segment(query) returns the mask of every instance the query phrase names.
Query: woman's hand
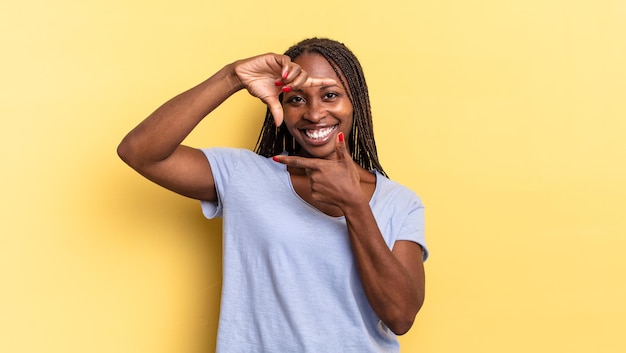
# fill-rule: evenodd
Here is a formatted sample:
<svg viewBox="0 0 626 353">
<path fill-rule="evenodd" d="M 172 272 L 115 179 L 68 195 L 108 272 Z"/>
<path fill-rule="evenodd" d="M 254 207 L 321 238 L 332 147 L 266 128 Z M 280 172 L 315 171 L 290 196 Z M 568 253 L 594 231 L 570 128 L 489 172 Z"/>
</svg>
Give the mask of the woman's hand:
<svg viewBox="0 0 626 353">
<path fill-rule="evenodd" d="M 285 156 L 281 155 L 273 157 L 275 161 L 295 168 L 300 168 L 304 169 L 309 179 L 311 186 L 311 195 L 314 200 L 338 207 L 345 211 L 346 207 L 362 204 L 368 204 L 369 199 L 363 192 L 360 185 L 360 177 L 359 172 L 351 156 L 344 140 L 343 132 L 338 134 L 336 145 L 336 159 L 332 160 L 294 156 Z"/>
<path fill-rule="evenodd" d="M 283 117 L 283 113 L 282 106 L 279 100 L 279 96 L 282 92 L 286 92 L 304 87 L 322 86 L 335 84 L 335 80 L 328 78 L 310 78 L 306 71 L 302 70 L 300 66 L 292 61 L 288 56 L 269 53 L 246 59 L 240 60 L 234 63 L 234 70 L 237 78 L 250 94 L 258 98 L 268 106 L 274 118 L 276 126 L 282 125 Z"/>
</svg>

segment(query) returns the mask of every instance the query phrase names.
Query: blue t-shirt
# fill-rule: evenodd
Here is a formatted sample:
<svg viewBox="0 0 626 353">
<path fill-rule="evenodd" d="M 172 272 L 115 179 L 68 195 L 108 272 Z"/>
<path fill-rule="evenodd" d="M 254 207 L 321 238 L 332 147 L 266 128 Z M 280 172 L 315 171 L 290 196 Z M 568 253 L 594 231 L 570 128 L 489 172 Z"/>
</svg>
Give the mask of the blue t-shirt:
<svg viewBox="0 0 626 353">
<path fill-rule="evenodd" d="M 203 150 L 211 166 L 219 202 L 202 202 L 202 209 L 206 218 L 223 217 L 223 283 L 217 343 L 217 353 L 260 352 L 362 353 L 373 352 L 399 352 L 399 346 L 396 335 L 386 327 L 373 311 L 364 293 L 353 258 L 344 217 L 331 217 L 318 210 L 300 198 L 293 188 L 286 166 L 247 150 L 230 148 L 213 148 Z M 424 236 L 423 207 L 419 198 L 410 190 L 376 172 L 376 187 L 370 203 L 375 218 L 389 248 L 398 240 L 409 240 L 419 243 L 424 250 L 424 260 L 428 256 Z"/>
</svg>

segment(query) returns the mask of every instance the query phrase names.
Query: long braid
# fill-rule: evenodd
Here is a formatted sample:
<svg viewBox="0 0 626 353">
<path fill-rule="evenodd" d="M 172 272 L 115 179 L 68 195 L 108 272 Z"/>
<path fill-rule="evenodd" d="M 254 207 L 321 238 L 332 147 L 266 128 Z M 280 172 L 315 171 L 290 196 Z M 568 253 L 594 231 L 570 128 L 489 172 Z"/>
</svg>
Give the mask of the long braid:
<svg viewBox="0 0 626 353">
<path fill-rule="evenodd" d="M 353 107 L 353 125 L 348 144 L 352 159 L 367 170 L 376 170 L 387 177 L 379 161 L 374 138 L 372 116 L 368 90 L 362 68 L 356 56 L 342 43 L 324 38 L 313 38 L 304 40 L 288 49 L 285 54 L 293 60 L 304 53 L 313 53 L 321 55 L 327 60 L 339 78 L 341 83 L 346 90 Z M 255 152 L 260 155 L 268 157 L 279 154 L 284 151 L 291 153 L 296 152 L 300 147 L 288 131 L 284 123 L 279 127 L 275 127 L 273 117 L 269 109 L 267 109 L 264 123 L 256 145 Z"/>
</svg>

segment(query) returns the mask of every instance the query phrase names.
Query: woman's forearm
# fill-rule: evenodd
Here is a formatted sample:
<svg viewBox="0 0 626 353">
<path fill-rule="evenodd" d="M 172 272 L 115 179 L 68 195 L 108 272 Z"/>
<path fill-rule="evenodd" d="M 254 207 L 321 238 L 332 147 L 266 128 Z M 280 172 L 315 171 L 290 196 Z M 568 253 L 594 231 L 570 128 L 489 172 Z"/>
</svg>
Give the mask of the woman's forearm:
<svg viewBox="0 0 626 353">
<path fill-rule="evenodd" d="M 169 157 L 202 119 L 229 97 L 243 87 L 234 73 L 234 64 L 229 64 L 208 79 L 196 86 L 178 95 L 166 102 L 126 135 L 118 147 L 118 153 L 123 160 L 134 168 L 139 169 L 145 164 L 157 163 Z"/>
<path fill-rule="evenodd" d="M 363 203 L 344 212 L 346 219 L 352 248 L 362 284 L 366 295 L 373 309 L 382 321 L 396 334 L 404 334 L 409 330 L 424 300 L 423 269 L 421 265 L 421 258 L 405 257 L 399 257 L 390 250 L 384 240 L 375 220 L 368 203 Z M 407 266 L 403 263 L 420 261 L 417 266 Z"/>
</svg>

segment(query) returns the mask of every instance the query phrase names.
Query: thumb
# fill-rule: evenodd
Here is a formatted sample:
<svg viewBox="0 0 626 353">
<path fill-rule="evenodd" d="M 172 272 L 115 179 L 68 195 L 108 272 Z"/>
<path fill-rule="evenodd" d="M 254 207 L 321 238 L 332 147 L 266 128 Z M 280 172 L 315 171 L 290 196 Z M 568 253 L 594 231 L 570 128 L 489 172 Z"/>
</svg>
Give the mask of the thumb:
<svg viewBox="0 0 626 353">
<path fill-rule="evenodd" d="M 274 119 L 275 124 L 277 127 L 281 125 L 283 121 L 283 111 L 282 106 L 276 96 L 268 96 L 261 100 L 268 106 L 268 107 Z"/>
<path fill-rule="evenodd" d="M 337 136 L 337 140 L 336 147 L 337 158 L 339 161 L 343 161 L 347 159 L 351 159 L 351 156 L 347 148 L 346 149 L 345 137 L 343 132 L 339 132 Z"/>
</svg>

